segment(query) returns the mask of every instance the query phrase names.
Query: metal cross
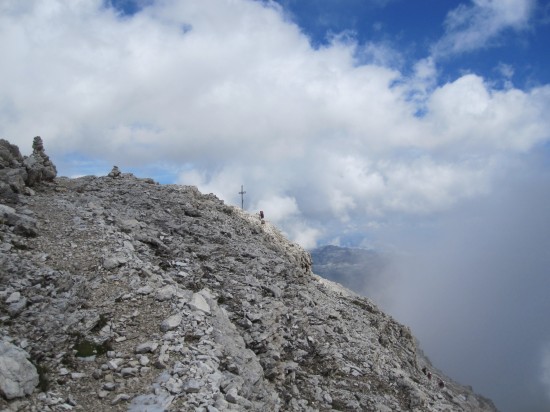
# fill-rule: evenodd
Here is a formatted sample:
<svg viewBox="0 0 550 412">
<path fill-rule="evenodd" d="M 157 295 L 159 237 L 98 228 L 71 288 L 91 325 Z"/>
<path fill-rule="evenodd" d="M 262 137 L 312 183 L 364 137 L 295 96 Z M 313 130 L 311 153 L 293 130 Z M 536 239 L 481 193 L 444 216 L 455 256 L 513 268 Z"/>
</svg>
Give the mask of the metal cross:
<svg viewBox="0 0 550 412">
<path fill-rule="evenodd" d="M 246 194 L 246 190 L 245 192 L 242 184 L 241 187 L 241 191 L 239 193 L 241 196 L 241 207 L 244 211 L 244 194 Z"/>
</svg>

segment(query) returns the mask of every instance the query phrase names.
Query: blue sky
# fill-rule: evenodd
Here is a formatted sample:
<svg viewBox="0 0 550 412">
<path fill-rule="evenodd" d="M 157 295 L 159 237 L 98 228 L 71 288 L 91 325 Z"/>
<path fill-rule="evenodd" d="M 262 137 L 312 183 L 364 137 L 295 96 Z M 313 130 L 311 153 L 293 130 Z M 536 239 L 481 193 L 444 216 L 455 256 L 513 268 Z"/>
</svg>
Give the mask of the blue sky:
<svg viewBox="0 0 550 412">
<path fill-rule="evenodd" d="M 550 327 L 540 322 L 540 313 L 550 313 L 544 293 L 550 286 L 547 274 L 550 227 L 545 206 L 550 200 L 550 115 L 550 2 L 541 0 L 339 0 L 283 0 L 276 2 L 245 0 L 50 0 L 0 1 L 0 135 L 29 153 L 33 137 L 40 134 L 61 175 L 107 174 L 112 166 L 166 183 L 191 184 L 234 205 L 240 205 L 239 186 L 245 185 L 247 210 L 265 210 L 267 219 L 281 227 L 290 238 L 308 248 L 328 243 L 373 248 L 392 254 L 394 264 L 383 285 L 365 293 L 414 330 L 431 358 L 444 370 L 492 398 L 503 411 L 550 409 Z M 519 302 L 511 314 L 509 301 Z M 514 371 L 522 368 L 521 383 Z M 470 336 L 480 337 L 472 346 Z M 521 320 L 521 334 L 515 333 Z"/>
</svg>

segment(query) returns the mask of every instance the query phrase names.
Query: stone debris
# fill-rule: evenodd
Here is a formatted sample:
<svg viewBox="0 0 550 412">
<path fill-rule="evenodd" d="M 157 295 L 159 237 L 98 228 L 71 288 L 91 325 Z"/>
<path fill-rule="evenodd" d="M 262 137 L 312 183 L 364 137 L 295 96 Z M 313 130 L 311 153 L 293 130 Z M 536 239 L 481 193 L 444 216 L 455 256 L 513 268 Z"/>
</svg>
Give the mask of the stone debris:
<svg viewBox="0 0 550 412">
<path fill-rule="evenodd" d="M 18 148 L 0 139 L 0 410 L 10 411 L 244 411 L 496 411 L 491 402 L 443 375 L 421 355 L 410 330 L 380 311 L 370 300 L 312 274 L 310 255 L 284 237 L 275 227 L 192 187 L 156 184 L 150 179 L 140 179 L 114 168 L 107 177 L 88 176 L 75 179 L 55 177 L 55 167 L 44 153 L 42 140 L 35 139 L 33 161 L 25 161 Z"/>
</svg>

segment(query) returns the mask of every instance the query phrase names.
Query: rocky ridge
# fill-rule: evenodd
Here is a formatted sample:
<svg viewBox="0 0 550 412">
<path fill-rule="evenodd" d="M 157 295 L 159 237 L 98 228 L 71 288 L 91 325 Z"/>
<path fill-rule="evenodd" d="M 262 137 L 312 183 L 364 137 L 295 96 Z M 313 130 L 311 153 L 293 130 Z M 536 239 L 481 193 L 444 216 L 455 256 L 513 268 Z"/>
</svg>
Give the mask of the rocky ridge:
<svg viewBox="0 0 550 412">
<path fill-rule="evenodd" d="M 20 156 L 14 161 L 5 153 L 19 153 L 1 140 L 0 189 L 0 411 L 267 411 L 494 411 L 493 403 L 436 372 L 419 353 L 410 330 L 380 311 L 367 299 L 312 273 L 310 255 L 287 239 L 269 223 L 189 186 L 163 185 L 115 170 L 107 177 L 56 178 L 50 160 L 40 156 L 45 171 L 39 179 L 23 179 L 24 159 Z M 16 174 L 26 182 L 24 187 L 12 183 Z"/>
</svg>

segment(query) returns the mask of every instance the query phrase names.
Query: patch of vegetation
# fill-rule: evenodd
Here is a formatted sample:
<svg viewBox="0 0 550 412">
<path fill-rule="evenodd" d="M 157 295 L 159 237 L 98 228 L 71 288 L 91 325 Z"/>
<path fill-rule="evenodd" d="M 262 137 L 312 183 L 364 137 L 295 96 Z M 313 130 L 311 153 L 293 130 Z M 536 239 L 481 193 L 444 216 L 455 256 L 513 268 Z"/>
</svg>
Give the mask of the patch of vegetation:
<svg viewBox="0 0 550 412">
<path fill-rule="evenodd" d="M 49 372 L 49 368 L 45 365 L 43 363 L 39 362 L 35 359 L 31 359 L 31 364 L 32 362 L 35 367 L 39 378 L 38 388 L 43 392 L 47 392 L 50 388 L 50 383 L 48 377 Z"/>
<path fill-rule="evenodd" d="M 358 307 L 367 311 L 374 314 L 379 313 L 379 311 L 371 304 L 363 300 L 357 299 L 353 299 L 352 301 L 351 299 L 351 303 Z"/>
<path fill-rule="evenodd" d="M 187 334 L 184 336 L 184 340 L 185 342 L 191 344 L 200 342 L 201 336 L 196 335 L 192 334 Z"/>
<path fill-rule="evenodd" d="M 76 369 L 76 365 L 73 355 L 72 357 L 69 353 L 65 353 L 61 359 L 61 363 L 68 368 L 74 369 L 75 367 Z"/>
<path fill-rule="evenodd" d="M 110 341 L 108 340 L 100 344 L 94 342 L 86 339 L 79 339 L 74 346 L 73 349 L 76 350 L 76 357 L 83 357 L 98 356 L 106 354 L 106 352 L 112 350 L 112 346 Z"/>
</svg>

